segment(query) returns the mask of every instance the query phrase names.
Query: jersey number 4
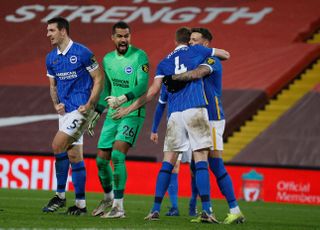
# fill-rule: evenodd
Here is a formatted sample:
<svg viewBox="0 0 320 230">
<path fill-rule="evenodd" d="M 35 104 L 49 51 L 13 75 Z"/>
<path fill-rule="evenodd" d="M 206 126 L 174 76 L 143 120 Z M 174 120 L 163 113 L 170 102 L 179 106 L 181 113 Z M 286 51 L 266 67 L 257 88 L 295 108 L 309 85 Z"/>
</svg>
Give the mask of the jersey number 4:
<svg viewBox="0 0 320 230">
<path fill-rule="evenodd" d="M 187 72 L 187 68 L 184 64 L 180 64 L 180 60 L 179 56 L 176 56 L 175 59 L 175 74 L 180 74 L 186 72 Z"/>
</svg>

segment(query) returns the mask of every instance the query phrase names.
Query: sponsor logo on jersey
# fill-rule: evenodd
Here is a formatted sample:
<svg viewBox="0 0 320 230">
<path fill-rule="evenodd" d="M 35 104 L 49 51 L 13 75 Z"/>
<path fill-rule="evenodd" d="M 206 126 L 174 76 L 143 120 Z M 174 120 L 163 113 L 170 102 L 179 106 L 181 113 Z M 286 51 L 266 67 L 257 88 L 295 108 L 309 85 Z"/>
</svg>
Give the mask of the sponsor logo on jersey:
<svg viewBox="0 0 320 230">
<path fill-rule="evenodd" d="M 125 73 L 130 74 L 133 72 L 133 68 L 131 66 L 127 66 L 126 68 L 125 66 Z"/>
<path fill-rule="evenodd" d="M 112 79 L 113 86 L 115 86 L 125 88 L 129 88 L 129 82 L 128 80 L 116 79 Z"/>
<path fill-rule="evenodd" d="M 72 71 L 70 72 L 66 72 L 56 73 L 56 76 L 61 80 L 67 80 L 77 78 L 77 73 L 76 71 Z"/>
<path fill-rule="evenodd" d="M 149 68 L 148 64 L 144 64 L 143 66 L 142 64 L 142 70 L 147 73 L 149 72 Z"/>
<path fill-rule="evenodd" d="M 69 60 L 71 61 L 69 62 L 73 64 L 77 63 L 77 57 L 73 55 L 74 56 L 71 56 Z"/>
<path fill-rule="evenodd" d="M 215 63 L 215 60 L 212 58 L 208 58 L 207 60 L 207 64 L 211 65 Z"/>
</svg>

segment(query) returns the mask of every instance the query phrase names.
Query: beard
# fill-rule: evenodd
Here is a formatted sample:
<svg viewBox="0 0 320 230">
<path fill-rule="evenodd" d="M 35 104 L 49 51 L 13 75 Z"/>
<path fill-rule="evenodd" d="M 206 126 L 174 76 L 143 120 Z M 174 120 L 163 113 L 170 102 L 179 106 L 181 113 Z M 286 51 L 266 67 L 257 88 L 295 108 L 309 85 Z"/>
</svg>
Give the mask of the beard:
<svg viewBox="0 0 320 230">
<path fill-rule="evenodd" d="M 127 52 L 129 44 L 127 43 L 121 43 L 120 45 L 119 43 L 116 47 L 118 53 L 123 55 Z"/>
</svg>

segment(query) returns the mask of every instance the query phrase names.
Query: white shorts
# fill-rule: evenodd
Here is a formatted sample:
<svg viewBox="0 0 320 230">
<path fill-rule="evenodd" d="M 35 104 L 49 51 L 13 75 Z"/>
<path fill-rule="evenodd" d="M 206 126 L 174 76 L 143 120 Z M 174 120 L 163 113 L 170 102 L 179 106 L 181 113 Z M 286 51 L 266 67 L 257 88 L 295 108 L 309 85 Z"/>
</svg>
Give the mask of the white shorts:
<svg viewBox="0 0 320 230">
<path fill-rule="evenodd" d="M 192 152 L 193 151 L 206 148 L 209 148 L 213 146 L 211 135 L 210 125 L 208 119 L 208 114 L 206 108 L 194 108 L 179 112 L 175 112 L 170 115 L 167 125 L 167 129 L 164 144 L 164 152 L 171 151 L 178 152 L 182 152 L 187 151 L 191 147 Z"/>
<path fill-rule="evenodd" d="M 210 121 L 209 120 L 212 134 L 213 148 L 212 146 L 211 150 L 223 150 L 223 135 L 225 127 L 225 120 L 221 120 L 217 121 Z"/>
<path fill-rule="evenodd" d="M 87 112 L 89 113 L 85 116 L 76 110 L 73 111 L 69 113 L 65 113 L 64 115 L 59 115 L 59 130 L 76 139 L 77 141 L 72 144 L 77 145 L 82 145 L 83 143 L 83 134 L 85 130 L 88 126 L 88 117 L 92 115 L 93 111 Z"/>
</svg>

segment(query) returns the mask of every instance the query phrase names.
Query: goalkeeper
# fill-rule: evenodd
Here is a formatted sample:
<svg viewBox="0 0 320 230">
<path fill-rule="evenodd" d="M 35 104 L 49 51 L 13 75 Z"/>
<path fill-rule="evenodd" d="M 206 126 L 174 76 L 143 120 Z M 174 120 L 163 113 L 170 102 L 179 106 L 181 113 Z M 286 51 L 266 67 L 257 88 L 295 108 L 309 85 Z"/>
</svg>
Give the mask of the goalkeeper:
<svg viewBox="0 0 320 230">
<path fill-rule="evenodd" d="M 92 212 L 92 216 L 100 216 L 104 218 L 123 218 L 125 215 L 123 204 L 123 200 L 127 176 L 125 160 L 128 151 L 135 143 L 143 125 L 145 118 L 145 107 L 142 107 L 119 120 L 112 119 L 112 114 L 116 111 L 112 108 L 122 104 L 127 107 L 147 91 L 148 81 L 149 77 L 148 70 L 148 58 L 144 51 L 135 47 L 130 44 L 131 31 L 129 26 L 124 22 L 117 22 L 112 29 L 112 40 L 115 44 L 116 50 L 106 54 L 103 60 L 103 65 L 106 78 L 105 85 L 105 89 L 96 108 L 96 117 L 91 122 L 88 129 L 89 134 L 93 135 L 93 129 L 101 113 L 106 106 L 106 100 L 110 106 L 107 113 L 98 143 L 98 152 L 96 160 L 100 182 L 104 192 L 104 198 Z M 110 159 L 114 167 L 113 172 L 110 164 Z M 105 213 L 106 209 L 112 206 L 111 210 Z"/>
</svg>

